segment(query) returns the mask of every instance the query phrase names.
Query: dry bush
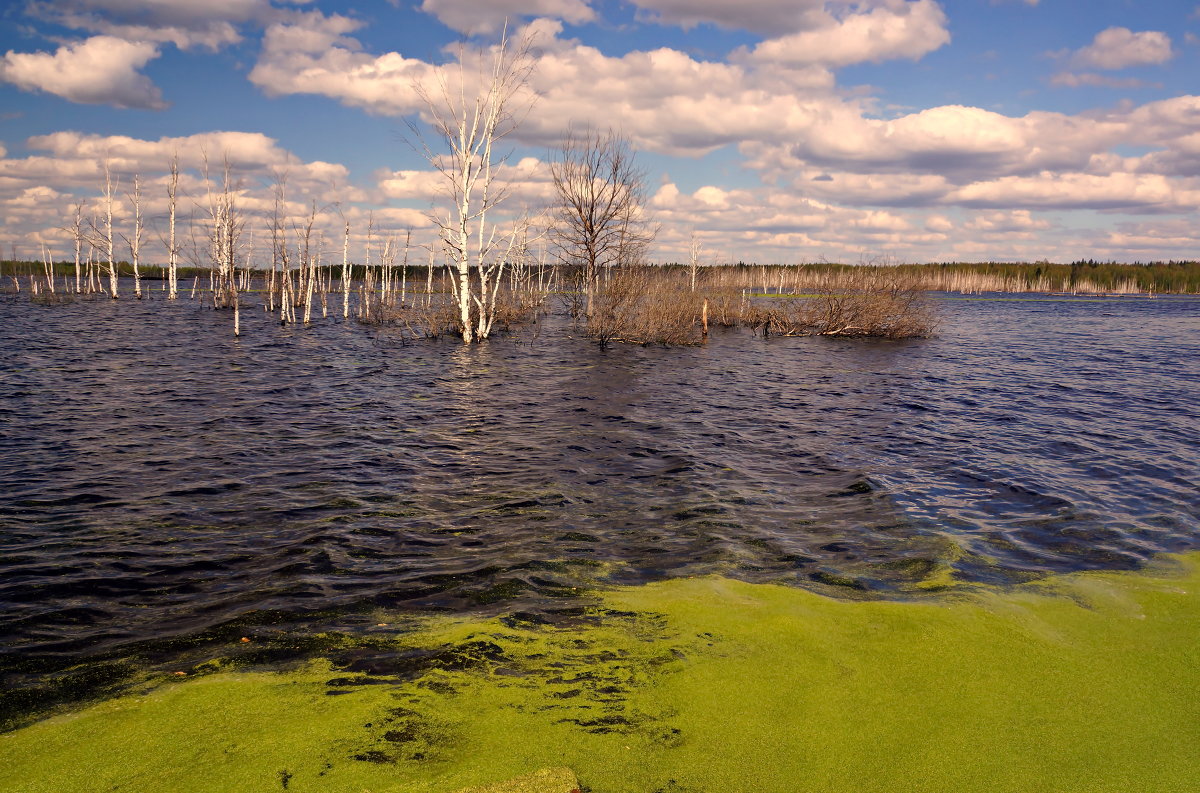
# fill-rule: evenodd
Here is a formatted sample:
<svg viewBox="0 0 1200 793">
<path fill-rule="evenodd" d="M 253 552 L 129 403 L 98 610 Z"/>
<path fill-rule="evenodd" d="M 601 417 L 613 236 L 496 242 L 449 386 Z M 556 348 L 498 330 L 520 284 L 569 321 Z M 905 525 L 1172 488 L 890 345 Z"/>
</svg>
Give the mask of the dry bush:
<svg viewBox="0 0 1200 793">
<path fill-rule="evenodd" d="M 501 331 L 508 331 L 517 326 L 535 322 L 545 303 L 547 297 L 543 294 L 535 294 L 527 292 L 514 292 L 502 288 L 497 295 L 495 309 L 494 328 Z"/>
<path fill-rule="evenodd" d="M 443 335 L 457 333 L 459 326 L 458 306 L 439 294 L 438 299 L 427 302 L 423 300 L 415 300 L 410 304 L 392 306 L 380 310 L 377 317 L 371 318 L 371 322 L 396 326 L 402 329 L 406 337 L 416 339 L 433 339 Z"/>
<path fill-rule="evenodd" d="M 701 325 L 702 297 L 691 291 L 687 282 L 667 272 L 643 266 L 618 267 L 594 298 L 593 313 L 587 323 L 586 334 L 604 346 L 614 342 L 640 344 L 693 345 L 702 343 L 704 336 Z"/>
<path fill-rule="evenodd" d="M 365 324 L 389 325 L 401 328 L 408 339 L 434 339 L 445 335 L 461 336 L 459 308 L 449 295 L 438 295 L 427 302 L 423 296 L 414 298 L 411 303 L 384 305 L 377 303 L 359 319 Z M 517 326 L 535 321 L 544 301 L 544 297 L 512 292 L 502 287 L 496 297 L 493 330 L 498 331 L 508 331 Z"/>
<path fill-rule="evenodd" d="M 820 335 L 846 337 L 912 338 L 931 336 L 938 324 L 934 309 L 916 276 L 898 269 L 879 267 L 863 267 L 843 272 L 836 281 L 819 287 L 813 297 L 783 303 L 773 307 L 755 307 L 746 313 L 746 324 L 763 333 L 790 336 Z"/>
<path fill-rule="evenodd" d="M 703 291 L 703 297 L 709 302 L 708 315 L 710 324 L 727 328 L 737 326 L 743 322 L 743 316 L 749 307 L 746 298 L 741 290 L 729 287 L 717 287 Z"/>
</svg>

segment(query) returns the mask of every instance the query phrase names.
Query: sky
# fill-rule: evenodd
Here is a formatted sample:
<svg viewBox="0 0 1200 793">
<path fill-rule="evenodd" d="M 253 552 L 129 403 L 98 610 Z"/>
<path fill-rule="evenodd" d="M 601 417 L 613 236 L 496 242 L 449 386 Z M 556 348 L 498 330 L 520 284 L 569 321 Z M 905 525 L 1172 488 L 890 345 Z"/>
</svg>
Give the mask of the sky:
<svg viewBox="0 0 1200 793">
<path fill-rule="evenodd" d="M 0 3 L 0 252 L 35 259 L 45 245 L 60 260 L 73 246 L 67 227 L 79 202 L 86 216 L 97 211 L 106 160 L 119 185 L 118 225 L 127 229 L 133 212 L 127 195 L 137 174 L 153 249 L 164 226 L 168 161 L 177 152 L 184 171 L 184 213 L 204 210 L 203 158 L 232 165 L 249 228 L 263 228 L 278 174 L 286 172 L 290 213 L 298 219 L 315 205 L 330 248 L 339 247 L 342 217 L 352 225 L 357 257 L 370 221 L 378 239 L 411 231 L 416 242 L 432 238 L 429 213 L 445 205 L 442 177 L 421 154 L 421 137 L 439 154 L 419 89 L 453 71 L 464 53 L 488 52 L 502 31 L 531 42 L 535 65 L 526 88 L 532 107 L 506 145 L 509 212 L 536 212 L 554 200 L 547 164 L 568 127 L 611 129 L 629 138 L 646 181 L 646 212 L 660 226 L 652 260 L 685 261 L 691 239 L 701 241 L 704 262 L 1147 260 L 1200 259 L 1200 88 L 1200 3 L 1103 0 L 417 0 L 30 0 Z"/>
</svg>

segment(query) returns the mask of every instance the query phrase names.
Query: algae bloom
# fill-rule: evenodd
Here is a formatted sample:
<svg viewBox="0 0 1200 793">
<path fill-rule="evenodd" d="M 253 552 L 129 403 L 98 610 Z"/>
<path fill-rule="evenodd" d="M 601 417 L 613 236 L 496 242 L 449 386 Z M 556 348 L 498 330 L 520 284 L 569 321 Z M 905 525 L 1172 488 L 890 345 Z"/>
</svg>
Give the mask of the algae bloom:
<svg viewBox="0 0 1200 793">
<path fill-rule="evenodd" d="M 571 625 L 550 626 L 509 619 L 439 619 L 394 638 L 394 648 L 365 667 L 320 660 L 288 673 L 220 673 L 163 684 L 0 736 L 0 791 L 275 791 L 448 793 L 470 787 L 569 793 L 568 784 L 599 793 L 951 791 L 1095 793 L 1193 791 L 1200 788 L 1200 696 L 1200 556 L 1165 557 L 1141 573 L 1077 573 L 1007 590 L 979 590 L 902 602 L 836 600 L 803 590 L 716 578 L 681 579 L 606 592 L 592 614 Z"/>
</svg>

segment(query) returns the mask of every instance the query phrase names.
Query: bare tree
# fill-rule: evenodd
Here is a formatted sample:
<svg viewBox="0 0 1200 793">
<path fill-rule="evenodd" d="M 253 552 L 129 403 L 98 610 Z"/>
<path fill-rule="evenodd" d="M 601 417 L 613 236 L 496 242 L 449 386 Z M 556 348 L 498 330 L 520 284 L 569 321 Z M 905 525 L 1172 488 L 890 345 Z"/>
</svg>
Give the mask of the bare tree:
<svg viewBox="0 0 1200 793">
<path fill-rule="evenodd" d="M 656 228 L 646 219 L 644 208 L 646 190 L 644 172 L 636 166 L 628 140 L 612 130 L 605 132 L 589 129 L 568 131 L 558 159 L 551 163 L 551 171 L 558 198 L 553 235 L 555 249 L 560 262 L 581 266 L 586 297 L 586 314 L 589 319 L 595 315 L 595 297 L 601 272 L 607 267 L 637 263 L 655 236 Z"/>
<path fill-rule="evenodd" d="M 310 211 L 303 227 L 296 227 L 297 245 L 299 256 L 300 274 L 300 295 L 304 304 L 303 323 L 307 326 L 311 320 L 311 312 L 316 280 L 318 275 L 316 265 L 318 253 L 313 249 L 313 235 L 314 229 L 321 212 L 317 205 L 316 199 L 312 199 Z"/>
<path fill-rule="evenodd" d="M 349 249 L 351 229 L 350 223 L 338 209 L 344 224 L 343 260 L 342 260 L 341 283 L 343 300 L 342 307 L 342 316 L 344 320 L 348 318 L 349 312 L 350 279 L 351 273 L 349 255 Z"/>
<path fill-rule="evenodd" d="M 63 229 L 71 233 L 74 243 L 75 257 L 74 261 L 75 285 L 75 294 L 82 293 L 81 266 L 82 245 L 86 240 L 86 234 L 83 227 L 83 202 L 77 202 L 74 206 L 73 221 L 71 227 Z"/>
<path fill-rule="evenodd" d="M 130 252 L 130 260 L 134 277 L 134 290 L 136 298 L 140 300 L 142 296 L 140 273 L 140 253 L 144 232 L 144 227 L 141 210 L 141 192 L 139 175 L 135 174 L 133 178 L 133 192 L 126 194 L 134 209 L 134 223 L 131 235 L 121 235 Z"/>
<path fill-rule="evenodd" d="M 214 308 L 232 308 L 234 312 L 234 335 L 240 335 L 240 310 L 237 265 L 245 219 L 238 201 L 240 189 L 235 182 L 228 157 L 224 157 L 221 192 L 214 192 L 209 173 L 207 153 L 202 151 L 208 205 L 210 274 Z"/>
<path fill-rule="evenodd" d="M 110 290 L 109 295 L 115 300 L 118 296 L 118 273 L 115 258 L 115 242 L 113 229 L 114 191 L 118 188 L 113 183 L 111 172 L 110 161 L 106 158 L 103 164 L 105 179 L 104 202 L 105 222 L 102 228 L 97 225 L 94 218 L 91 223 L 91 231 L 95 246 L 104 252 L 107 257 Z"/>
<path fill-rule="evenodd" d="M 702 247 L 702 242 L 697 238 L 694 229 L 690 235 L 689 254 L 689 270 L 691 291 L 696 291 L 696 285 Z"/>
<path fill-rule="evenodd" d="M 280 305 L 280 313 L 279 318 L 282 325 L 294 320 L 293 294 L 290 270 L 290 253 L 287 232 L 286 216 L 288 211 L 286 193 L 289 172 L 287 168 L 274 172 L 274 207 L 271 224 L 272 250 L 272 266 L 268 310 L 273 312 L 273 301 L 275 296 L 277 267 L 279 275 L 278 285 Z"/>
<path fill-rule="evenodd" d="M 51 295 L 55 294 L 55 284 L 53 264 L 53 257 L 48 247 L 43 242 L 42 249 L 44 271 L 48 288 Z"/>
<path fill-rule="evenodd" d="M 437 138 L 450 152 L 444 156 L 435 152 L 414 122 L 409 125 L 427 160 L 442 174 L 444 188 L 451 205 L 445 214 L 431 213 L 456 275 L 450 281 L 457 310 L 458 328 L 465 343 L 487 339 L 495 317 L 497 289 L 510 254 L 528 220 L 518 221 L 503 229 L 487 216 L 503 202 L 509 192 L 498 174 L 508 155 L 497 153 L 496 146 L 516 129 L 531 103 L 520 101 L 533 67 L 529 37 L 510 43 L 506 28 L 499 42 L 489 52 L 469 54 L 478 66 L 478 74 L 467 74 L 468 52 L 460 51 L 457 73 L 440 79 L 433 94 L 423 84 L 414 86 L 426 105 L 426 120 Z"/>
<path fill-rule="evenodd" d="M 178 152 L 173 155 L 170 165 L 168 184 L 168 212 L 169 216 L 168 235 L 166 242 L 168 257 L 168 299 L 175 300 L 178 296 L 178 288 L 177 271 L 180 248 L 176 240 L 176 221 L 178 188 L 180 175 L 179 173 Z"/>
</svg>

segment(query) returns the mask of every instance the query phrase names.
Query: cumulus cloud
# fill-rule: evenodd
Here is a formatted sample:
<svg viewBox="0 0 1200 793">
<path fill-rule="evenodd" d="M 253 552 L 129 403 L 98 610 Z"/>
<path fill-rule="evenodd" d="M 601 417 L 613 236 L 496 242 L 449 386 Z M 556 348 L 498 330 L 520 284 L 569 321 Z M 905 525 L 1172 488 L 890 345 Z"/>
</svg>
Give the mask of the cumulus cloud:
<svg viewBox="0 0 1200 793">
<path fill-rule="evenodd" d="M 514 163 L 503 163 L 494 171 L 495 185 L 503 186 L 506 196 L 505 202 L 515 210 L 520 207 L 538 207 L 548 205 L 556 195 L 548 165 L 537 157 L 525 157 Z M 394 171 L 384 171 L 376 175 L 377 185 L 381 196 L 404 201 L 434 202 L 446 197 L 448 186 L 444 175 L 436 169 L 407 169 Z"/>
<path fill-rule="evenodd" d="M 938 214 L 934 214 L 926 217 L 924 225 L 927 230 L 937 233 L 945 233 L 954 229 L 954 225 L 952 221 L 944 215 Z"/>
<path fill-rule="evenodd" d="M 525 17 L 553 18 L 572 24 L 582 24 L 596 19 L 596 13 L 585 0 L 422 0 L 421 10 L 434 16 L 450 28 L 466 34 L 484 34 L 497 32 L 507 20 L 513 22 Z"/>
<path fill-rule="evenodd" d="M 816 64 L 836 67 L 859 63 L 902 58 L 916 60 L 950 42 L 946 16 L 938 4 L 932 0 L 915 0 L 873 9 L 865 13 L 853 13 L 840 18 L 828 17 L 825 24 L 812 29 L 764 41 L 754 47 L 747 57 L 753 60 L 796 65 Z"/>
<path fill-rule="evenodd" d="M 571 123 L 589 122 L 623 128 L 638 147 L 664 152 L 696 154 L 779 129 L 780 118 L 796 111 L 797 95 L 832 92 L 833 78 L 827 70 L 816 68 L 781 71 L 699 60 L 677 50 L 666 48 L 611 57 L 595 48 L 557 37 L 562 28 L 559 22 L 538 19 L 522 32 L 534 35 L 539 59 L 523 103 L 537 97 L 537 108 L 520 128 L 521 137 L 530 143 L 554 142 Z M 440 80 L 452 84 L 460 77 L 456 63 L 438 66 L 397 53 L 367 54 L 349 34 L 357 22 L 314 13 L 297 22 L 273 25 L 266 32 L 263 51 L 249 78 L 269 94 L 316 93 L 381 115 L 407 115 L 425 109 L 418 87 L 423 85 L 436 96 Z M 463 70 L 469 79 L 476 70 L 469 66 Z"/>
<path fill-rule="evenodd" d="M 1076 52 L 1070 60 L 1076 67 L 1117 70 L 1133 66 L 1163 64 L 1173 56 L 1170 38 L 1163 32 L 1153 31 L 1133 32 L 1123 27 L 1111 27 L 1097 34 L 1092 43 Z"/>
<path fill-rule="evenodd" d="M 77 103 L 90 104 L 109 104 L 123 108 L 161 109 L 166 107 L 159 89 L 139 69 L 160 54 L 157 45 L 147 42 L 132 42 L 104 35 L 92 37 L 82 42 L 61 45 L 54 53 L 39 52 L 23 53 L 8 51 L 0 62 L 0 79 L 26 91 L 43 91 Z"/>
<path fill-rule="evenodd" d="M 178 152 L 181 167 L 197 169 L 202 166 L 205 153 L 216 162 L 226 159 L 238 171 L 250 171 L 285 165 L 293 159 L 292 155 L 280 147 L 276 140 L 257 132 L 219 131 L 176 137 L 162 137 L 156 140 L 141 139 L 123 135 L 105 136 L 74 131 L 62 131 L 29 138 L 25 144 L 30 150 L 47 152 L 56 159 L 100 162 L 107 158 L 115 171 L 127 173 L 162 170 L 170 159 Z"/>
<path fill-rule="evenodd" d="M 824 191 L 863 181 L 849 179 L 846 174 L 876 175 L 910 175 L 901 196 L 916 188 L 916 195 L 931 199 L 939 189 L 980 178 L 1035 172 L 1046 169 L 1077 170 L 1088 165 L 1090 155 L 1122 140 L 1130 130 L 1126 117 L 1090 118 L 1038 111 L 1016 118 L 978 108 L 955 105 L 935 107 L 891 119 L 869 118 L 857 105 L 826 103 L 821 112 L 798 122 L 789 143 L 777 143 L 768 139 L 744 142 L 740 148 L 749 159 L 747 164 L 771 179 L 789 179 L 794 174 L 805 174 L 809 180 L 823 172 L 831 178 L 809 183 L 807 190 Z M 917 180 L 918 175 L 934 176 L 945 183 L 939 186 L 935 180 Z M 875 187 L 861 189 L 868 195 Z"/>
<path fill-rule="evenodd" d="M 1034 230 L 1043 230 L 1051 227 L 1051 223 L 1047 220 L 1034 217 L 1031 210 L 1014 210 L 979 213 L 963 224 L 963 228 L 995 233 L 1027 232 Z"/>
<path fill-rule="evenodd" d="M 1116 173 L 1151 174 L 1200 163 L 1183 142 L 1200 131 L 1200 97 L 1181 97 L 1136 107 L 1074 115 L 1036 111 L 1017 117 L 965 105 L 938 106 L 888 119 L 871 117 L 871 103 L 838 93 L 829 69 L 744 60 L 734 63 L 706 61 L 669 48 L 611 56 L 561 35 L 561 23 L 541 19 L 530 26 L 539 33 L 538 62 L 529 87 L 538 97 L 536 106 L 518 132 L 523 143 L 553 145 L 567 125 L 586 122 L 621 128 L 640 150 L 696 156 L 733 143 L 765 180 L 817 199 L 873 206 L 917 207 L 953 204 L 957 195 L 972 206 L 993 200 L 1001 179 L 1050 173 L 1100 176 Z M 451 76 L 457 64 L 435 65 L 394 53 L 370 54 L 351 36 L 358 22 L 314 13 L 271 27 L 252 78 L 270 94 L 316 93 L 380 114 L 407 115 L 423 110 L 417 84 L 433 85 Z M 1136 163 L 1107 153 L 1120 143 L 1160 148 Z M 1036 206 L 1041 199 L 1025 194 L 1017 206 Z M 962 190 L 973 184 L 988 185 L 971 192 Z M 1083 206 L 1096 203 L 1084 194 Z"/>
<path fill-rule="evenodd" d="M 317 10 L 269 26 L 265 32 L 259 58 L 248 78 L 271 96 L 308 93 L 328 96 L 375 113 L 401 115 L 413 112 L 421 107 L 420 97 L 414 86 L 435 68 L 430 64 L 393 53 L 375 56 L 362 52 L 360 43 L 348 35 L 359 28 L 362 23 L 340 15 L 325 16 Z"/>
<path fill-rule="evenodd" d="M 28 139 L 24 146 L 33 153 L 21 158 L 0 157 L 0 217 L 6 218 L 0 237 L 23 245 L 30 240 L 64 240 L 62 229 L 75 203 L 83 203 L 85 215 L 97 211 L 104 180 L 103 164 L 107 160 L 112 173 L 121 185 L 120 196 L 136 173 L 142 178 L 143 212 L 153 227 L 166 213 L 166 182 L 170 159 L 178 153 L 181 172 L 180 195 L 184 211 L 194 203 L 203 206 L 207 189 L 203 175 L 205 153 L 217 177 L 226 160 L 231 167 L 240 208 L 246 213 L 247 229 L 261 227 L 274 210 L 273 181 L 277 175 L 286 173 L 288 199 L 282 211 L 299 224 L 311 209 L 313 199 L 324 207 L 337 202 L 357 229 L 365 228 L 368 209 L 360 206 L 375 197 L 370 192 L 352 185 L 345 165 L 317 160 L 305 162 L 279 145 L 278 141 L 256 132 L 216 131 L 185 136 L 144 139 L 127 136 L 105 136 L 74 131 L 61 131 Z M 382 232 L 425 225 L 421 212 L 395 207 L 377 207 L 376 226 Z M 326 239 L 339 235 L 341 227 L 335 212 L 323 209 L 318 227 L 326 232 Z M 124 228 L 132 211 L 122 196 L 114 209 L 119 224 Z"/>
<path fill-rule="evenodd" d="M 181 48 L 204 47 L 213 50 L 241 40 L 238 26 L 248 23 L 265 24 L 284 13 L 267 0 L 155 0 L 151 3 L 133 0 L 33 0 L 26 8 L 31 15 L 70 28 L 108 35 L 132 41 L 169 42 Z M 309 0 L 290 0 L 294 3 L 305 3 Z"/>
<path fill-rule="evenodd" d="M 153 185 L 164 178 L 172 158 L 177 156 L 191 195 L 203 194 L 202 178 L 206 155 L 213 171 L 219 171 L 227 161 L 235 177 L 255 186 L 245 194 L 257 198 L 260 208 L 268 206 L 271 196 L 265 187 L 277 173 L 287 173 L 289 192 L 299 202 L 294 209 L 303 215 L 306 197 L 318 197 L 323 204 L 335 200 L 362 200 L 367 194 L 349 184 L 348 171 L 342 164 L 317 161 L 304 162 L 282 147 L 275 140 L 257 132 L 218 131 L 152 140 L 123 136 L 105 136 L 66 130 L 27 139 L 25 147 L 36 154 L 21 158 L 0 158 L 0 196 L 36 186 L 47 186 L 64 192 L 95 191 L 103 184 L 103 164 L 107 162 L 113 175 L 126 181 L 138 173 L 147 187 L 148 202 L 155 193 Z"/>
<path fill-rule="evenodd" d="M 951 196 L 951 201 L 965 206 L 998 207 L 1118 209 L 1138 211 L 1152 211 L 1194 208 L 1200 196 L 1196 191 L 1157 174 L 1115 173 L 1102 175 L 1046 172 L 1032 176 L 1010 177 L 972 183 L 961 188 Z"/>
</svg>

